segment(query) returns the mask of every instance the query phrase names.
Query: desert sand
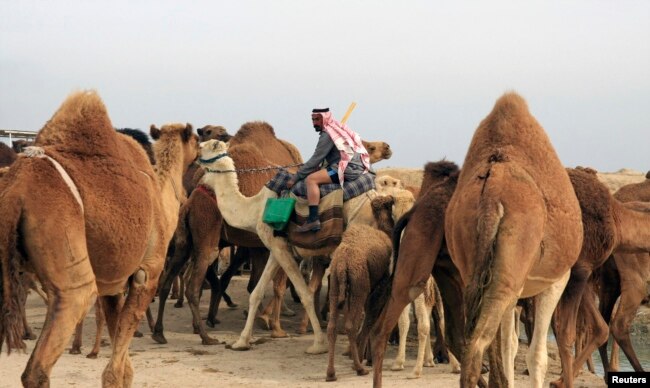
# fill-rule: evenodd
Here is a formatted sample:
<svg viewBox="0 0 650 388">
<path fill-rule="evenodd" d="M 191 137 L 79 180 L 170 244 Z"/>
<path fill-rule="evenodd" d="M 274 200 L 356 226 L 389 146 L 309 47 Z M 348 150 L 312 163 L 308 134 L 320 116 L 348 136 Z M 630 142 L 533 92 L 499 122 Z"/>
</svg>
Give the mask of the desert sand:
<svg viewBox="0 0 650 388">
<path fill-rule="evenodd" d="M 141 338 L 134 338 L 129 351 L 135 371 L 133 387 L 247 387 L 327 387 L 372 386 L 372 374 L 358 377 L 351 368 L 351 361 L 341 355 L 348 345 L 346 336 L 338 335 L 336 363 L 338 382 L 325 383 L 327 354 L 309 355 L 304 352 L 314 338 L 312 334 L 300 336 L 294 333 L 300 317 L 282 317 L 282 325 L 292 337 L 285 339 L 271 339 L 269 332 L 256 327 L 256 338 L 262 341 L 251 350 L 243 352 L 227 350 L 224 345 L 203 346 L 198 335 L 192 334 L 191 314 L 187 305 L 179 309 L 173 307 L 174 301 L 169 300 L 166 307 L 165 332 L 169 344 L 161 345 L 154 342 L 146 325 L 141 323 L 140 329 L 145 335 Z M 103 332 L 104 344 L 97 359 L 88 359 L 84 356 L 92 347 L 95 331 L 94 310 L 90 311 L 84 322 L 84 344 L 80 355 L 63 354 L 54 367 L 51 376 L 51 387 L 101 387 L 101 372 L 109 360 L 108 332 Z M 412 330 L 407 346 L 407 359 L 404 371 L 389 371 L 397 350 L 396 346 L 389 346 L 384 365 L 384 387 L 450 387 L 458 385 L 459 374 L 452 374 L 449 364 L 441 364 L 423 370 L 423 376 L 415 381 L 406 378 L 413 366 L 417 350 L 416 333 Z M 234 277 L 228 292 L 239 307 L 231 310 L 223 302 L 218 316 L 222 323 L 209 331 L 212 336 L 228 343 L 235 341 L 244 325 L 244 312 L 249 301 L 246 289 L 247 275 Z M 5 350 L 0 357 L 0 387 L 19 387 L 20 377 L 36 341 L 27 341 L 27 354 L 14 352 L 8 357 Z M 42 326 L 46 311 L 44 302 L 33 292 L 29 297 L 27 307 L 28 321 L 38 335 Z M 526 346 L 522 344 L 517 358 L 516 387 L 528 387 L 528 376 L 524 375 Z M 546 384 L 559 375 L 559 359 L 553 343 L 549 343 L 549 367 Z M 603 379 L 588 372 L 582 372 L 575 387 L 605 387 Z M 298 313 L 303 310 L 286 294 L 287 305 Z M 203 315 L 207 313 L 207 301 L 205 297 L 201 305 Z M 151 307 L 155 315 L 157 306 L 155 302 Z M 268 299 L 272 291 L 269 286 L 266 294 Z"/>
</svg>

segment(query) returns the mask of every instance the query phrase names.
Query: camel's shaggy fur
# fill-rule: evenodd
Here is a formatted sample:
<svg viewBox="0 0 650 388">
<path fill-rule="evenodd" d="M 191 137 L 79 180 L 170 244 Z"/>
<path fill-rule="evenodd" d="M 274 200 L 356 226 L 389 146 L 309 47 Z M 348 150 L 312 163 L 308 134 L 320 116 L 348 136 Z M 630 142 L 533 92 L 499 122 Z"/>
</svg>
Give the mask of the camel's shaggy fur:
<svg viewBox="0 0 650 388">
<path fill-rule="evenodd" d="M 552 313 L 568 280 L 570 269 L 579 257 L 583 235 L 579 204 L 567 174 L 543 129 L 530 113 L 526 102 L 516 93 L 506 93 L 496 103 L 492 111 L 479 125 L 470 144 L 456 190 L 448 206 L 445 219 L 445 236 L 449 251 L 466 287 L 465 297 L 467 323 L 466 334 L 467 347 L 462 360 L 461 386 L 475 386 L 479 378 L 484 349 L 497 337 L 497 331 L 501 326 L 503 368 L 510 383 L 514 382 L 514 358 L 518 341 L 514 331 L 514 308 L 518 298 L 538 295 L 536 302 L 536 320 L 537 326 L 527 360 L 532 384 L 538 387 L 543 384 L 547 363 L 546 336 Z"/>
<path fill-rule="evenodd" d="M 359 343 L 364 350 L 366 338 L 363 333 L 358 343 L 357 339 L 363 318 L 365 305 L 372 289 L 384 278 L 388 277 L 390 259 L 392 252 L 392 246 L 389 236 L 392 232 L 393 227 L 392 210 L 393 200 L 391 196 L 375 198 L 372 202 L 373 212 L 378 224 L 378 228 L 365 225 L 351 225 L 343 234 L 341 242 L 332 255 L 330 266 L 330 281 L 329 290 L 330 312 L 327 330 L 329 346 L 329 359 L 327 371 L 327 382 L 336 380 L 334 364 L 336 337 L 337 332 L 336 326 L 340 309 L 345 308 L 345 327 L 348 334 L 351 355 L 357 375 L 364 375 L 368 373 L 360 363 Z"/>
<path fill-rule="evenodd" d="M 76 92 L 69 97 L 39 133 L 35 144 L 42 148 L 46 156 L 20 157 L 0 184 L 0 258 L 2 262 L 3 296 L 2 317 L 20 318 L 20 311 L 15 311 L 12 274 L 18 273 L 20 263 L 12 261 L 16 249 L 24 254 L 25 259 L 34 269 L 48 295 L 48 313 L 42 332 L 22 377 L 25 386 L 47 386 L 52 366 L 63 350 L 78 321 L 83 317 L 97 295 L 101 296 L 113 345 L 112 357 L 102 376 L 104 387 L 129 387 L 134 377 L 127 350 L 132 336 L 154 293 L 163 264 L 168 242 L 172 235 L 179 203 L 164 208 L 164 198 L 174 197 L 171 180 L 180 181 L 183 169 L 196 157 L 197 137 L 186 137 L 187 141 L 178 145 L 184 152 L 174 154 L 179 158 L 156 175 L 142 148 L 134 140 L 118 134 L 112 126 L 105 107 L 95 92 Z M 15 335 L 19 331 L 11 320 L 5 320 L 0 331 L 0 343 L 7 338 L 9 347 L 24 347 Z"/>
</svg>

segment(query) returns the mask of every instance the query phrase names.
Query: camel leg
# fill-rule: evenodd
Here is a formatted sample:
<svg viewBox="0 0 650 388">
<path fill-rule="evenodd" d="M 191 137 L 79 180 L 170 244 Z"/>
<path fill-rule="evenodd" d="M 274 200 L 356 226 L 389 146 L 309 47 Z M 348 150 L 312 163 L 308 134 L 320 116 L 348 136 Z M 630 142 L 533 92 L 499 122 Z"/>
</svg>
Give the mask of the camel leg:
<svg viewBox="0 0 650 388">
<path fill-rule="evenodd" d="M 175 278 L 178 282 L 179 286 L 179 290 L 177 299 L 175 303 L 174 304 L 174 308 L 182 308 L 185 300 L 186 281 L 185 280 L 185 272 L 189 266 L 187 264 L 184 271 L 182 268 L 181 271 Z"/>
<path fill-rule="evenodd" d="M 131 387 L 133 378 L 133 370 L 128 351 L 133 335 L 145 313 L 156 291 L 158 281 L 164 262 L 166 247 L 162 247 L 159 252 L 148 252 L 140 267 L 131 278 L 127 297 L 122 309 L 117 317 L 117 329 L 113 335 L 113 345 L 111 359 L 102 374 L 102 384 L 104 388 L 121 387 Z M 106 310 L 107 322 L 109 326 L 108 310 Z"/>
<path fill-rule="evenodd" d="M 430 311 L 425 304 L 424 299 L 424 295 L 422 294 L 414 301 L 415 307 L 415 314 L 418 319 L 417 323 L 418 341 L 418 351 L 415 365 L 411 373 L 408 378 L 412 379 L 421 377 L 423 367 L 425 364 L 425 353 L 427 358 L 426 362 L 429 366 L 433 366 L 433 358 L 431 350 L 430 333 Z"/>
<path fill-rule="evenodd" d="M 23 339 L 26 340 L 35 340 L 37 337 L 34 333 L 27 321 L 27 316 L 23 311 L 23 324 L 24 330 Z M 24 295 L 22 302 L 21 308 L 24 309 L 25 307 L 28 295 L 28 292 L 25 292 Z M 33 282 L 32 284 L 32 289 L 37 290 L 38 290 L 38 288 Z M 44 298 L 44 299 L 47 304 L 47 298 Z M 25 276 L 27 275 L 22 275 Z"/>
<path fill-rule="evenodd" d="M 600 314 L 605 322 L 609 325 L 618 299 L 621 292 L 620 285 L 620 280 L 618 276 L 618 271 L 615 269 L 614 260 L 611 256 L 610 259 L 601 267 L 608 279 L 606 282 L 601 281 L 598 294 Z M 619 369 L 613 369 L 613 365 L 610 365 L 607 350 L 608 343 L 606 342 L 598 348 L 604 372 L 616 371 Z M 613 276 L 609 276 L 608 269 Z M 616 341 L 612 342 L 618 347 Z"/>
<path fill-rule="evenodd" d="M 274 300 L 274 307 L 272 310 L 270 327 L 272 331 L 271 338 L 287 338 L 288 334 L 282 329 L 280 321 L 280 313 L 281 311 L 285 293 L 287 288 L 287 275 L 281 268 L 277 273 L 273 280 Z"/>
<path fill-rule="evenodd" d="M 25 226 L 38 235 L 42 225 L 48 232 L 48 244 L 42 247 L 37 244 L 31 245 L 30 241 L 26 241 L 27 256 L 46 289 L 48 298 L 46 318 L 38 340 L 21 377 L 24 387 L 49 387 L 49 378 L 52 367 L 63 352 L 76 326 L 84 317 L 97 296 L 97 289 L 87 250 L 83 223 L 69 225 L 65 229 L 49 223 L 55 221 L 39 220 L 37 225 L 32 225 L 28 218 Z M 61 235 L 52 235 L 53 231 L 60 231 Z"/>
<path fill-rule="evenodd" d="M 406 346 L 407 338 L 410 325 L 410 313 L 411 307 L 409 303 L 403 310 L 399 317 L 398 323 L 399 333 L 399 339 L 398 350 L 397 355 L 390 370 L 396 371 L 404 369 Z"/>
<path fill-rule="evenodd" d="M 326 381 L 337 381 L 334 364 L 337 332 L 337 327 L 339 312 L 337 304 L 338 296 L 338 279 L 334 276 L 330 278 L 329 289 L 329 293 L 333 294 L 329 299 L 330 310 L 327 328 L 328 348 L 328 364 L 326 376 Z"/>
<path fill-rule="evenodd" d="M 313 261 L 312 268 L 313 268 L 311 277 L 309 281 L 309 291 L 314 297 L 315 301 L 319 295 L 315 292 L 320 289 L 324 275 L 325 271 L 325 266 L 321 264 L 317 257 L 313 257 L 312 260 Z M 299 334 L 305 334 L 307 331 L 307 329 L 309 318 L 307 311 L 304 311 L 302 316 L 300 325 L 296 331 Z M 316 302 L 314 302 L 315 306 L 316 309 Z"/>
<path fill-rule="evenodd" d="M 223 291 L 223 286 L 221 280 L 217 275 L 216 268 L 217 270 L 218 260 L 215 260 L 208 268 L 206 274 L 206 278 L 210 284 L 211 290 L 208 314 L 206 320 L 205 324 L 209 327 L 213 327 L 221 322 L 217 319 L 218 307 L 218 301 L 222 295 Z"/>
<path fill-rule="evenodd" d="M 272 244 L 277 245 L 279 249 L 274 249 L 273 256 L 285 271 L 290 280 L 294 285 L 303 305 L 309 316 L 314 332 L 314 343 L 305 351 L 310 354 L 319 354 L 327 352 L 327 348 L 326 339 L 324 335 L 314 308 L 313 297 L 303 279 L 297 264 L 294 258 L 290 253 L 285 240 L 279 238 L 275 238 Z M 269 228 L 265 224 L 264 228 Z M 361 301 L 362 305 L 366 301 Z"/>
<path fill-rule="evenodd" d="M 74 337 L 72 345 L 70 351 L 69 349 L 69 354 L 74 354 L 72 355 L 81 354 L 82 339 L 83 333 L 83 325 L 85 317 L 86 316 L 83 317 L 75 327 L 74 333 Z"/>
<path fill-rule="evenodd" d="M 193 325 L 202 339 L 202 345 L 216 345 L 220 343 L 217 339 L 211 338 L 208 334 L 200 315 L 199 305 L 201 289 L 207 272 L 208 267 L 212 264 L 213 258 L 211 254 L 211 247 L 208 249 L 193 249 L 193 256 L 195 259 L 193 269 L 191 273 L 191 277 L 186 287 L 187 301 L 192 313 L 193 319 Z"/>
<path fill-rule="evenodd" d="M 85 356 L 91 359 L 96 359 L 100 350 L 102 334 L 104 326 L 105 318 L 101 302 L 98 300 L 95 306 L 96 333 L 95 342 L 93 347 L 90 353 Z"/>
<path fill-rule="evenodd" d="M 588 326 L 593 333 L 592 335 L 588 336 L 588 341 L 583 347 L 581 351 L 577 352 L 573 366 L 573 377 L 575 378 L 579 374 L 581 367 L 590 356 L 596 348 L 607 341 L 609 334 L 608 326 L 598 311 L 593 298 L 591 297 L 584 297 L 580 309 L 580 315 L 586 320 L 586 326 Z"/>
<path fill-rule="evenodd" d="M 177 239 L 175 247 L 174 254 L 167 262 L 160 281 L 159 294 L 159 303 L 156 322 L 153 329 L 152 339 L 160 344 L 166 344 L 167 341 L 164 335 L 164 331 L 163 320 L 166 301 L 170 292 L 174 279 L 178 277 L 189 258 L 189 245 L 185 239 Z M 182 300 L 183 296 L 179 296 L 177 303 Z M 181 284 L 181 293 L 184 288 L 184 284 Z"/>
<path fill-rule="evenodd" d="M 251 346 L 253 328 L 257 310 L 264 297 L 266 284 L 275 276 L 280 267 L 277 261 L 275 260 L 274 255 L 270 255 L 268 259 L 265 267 L 260 277 L 250 295 L 249 300 L 249 306 L 247 318 L 245 326 L 240 335 L 240 338 L 227 348 L 235 350 L 249 350 Z"/>
<path fill-rule="evenodd" d="M 500 329 L 501 333 L 501 356 L 503 364 L 504 374 L 505 372 L 509 387 L 514 387 L 514 365 L 518 347 L 518 342 L 516 326 L 515 324 L 518 319 L 518 316 L 516 312 L 516 308 L 512 307 L 511 311 L 506 311 L 502 320 Z"/>
<path fill-rule="evenodd" d="M 645 292 L 646 282 L 643 277 L 636 273 L 636 276 L 628 276 L 626 280 L 621 282 L 621 294 L 618 308 L 610 325 L 611 331 L 616 341 L 627 357 L 631 365 L 637 373 L 644 370 L 636 355 L 630 339 L 630 326 L 640 305 L 646 294 Z"/>
<path fill-rule="evenodd" d="M 180 286 L 180 281 L 178 276 L 175 276 L 172 282 L 171 295 L 169 298 L 170 299 L 177 299 L 179 298 Z"/>
<path fill-rule="evenodd" d="M 610 367 L 609 371 L 619 371 L 620 369 L 620 348 L 617 342 L 613 340 L 612 345 L 612 349 L 610 363 Z"/>
<path fill-rule="evenodd" d="M 365 297 L 353 294 L 348 302 L 348 314 L 345 325 L 348 335 L 351 356 L 353 363 L 353 368 L 359 376 L 368 374 L 368 372 L 362 365 L 360 356 L 359 345 L 357 338 L 363 320 Z"/>
<path fill-rule="evenodd" d="M 564 276 L 536 297 L 535 304 L 535 328 L 530 348 L 527 354 L 526 360 L 531 380 L 531 386 L 541 388 L 543 384 L 546 372 L 548 359 L 547 346 L 547 340 L 548 330 L 552 317 L 554 311 L 570 277 L 570 270 Z"/>
</svg>

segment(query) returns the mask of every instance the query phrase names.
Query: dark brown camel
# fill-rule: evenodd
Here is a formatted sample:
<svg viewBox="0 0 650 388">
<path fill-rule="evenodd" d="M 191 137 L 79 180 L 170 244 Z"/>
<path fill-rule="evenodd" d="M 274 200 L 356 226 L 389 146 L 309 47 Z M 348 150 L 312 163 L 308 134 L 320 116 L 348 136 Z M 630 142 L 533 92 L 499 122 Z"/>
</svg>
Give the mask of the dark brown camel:
<svg viewBox="0 0 650 388">
<path fill-rule="evenodd" d="M 32 140 L 27 140 L 19 139 L 21 140 L 16 140 L 12 141 L 12 146 L 13 150 L 17 153 L 22 153 L 26 147 L 32 146 L 35 142 Z"/>
<path fill-rule="evenodd" d="M 183 207 L 176 238 L 176 252 L 167 264 L 161 282 L 158 316 L 152 337 L 158 343 L 165 343 L 163 323 L 164 305 L 171 286 L 171 279 L 178 274 L 189 257 L 190 250 L 194 259 L 194 270 L 187 286 L 186 294 L 193 316 L 193 324 L 201 337 L 203 344 L 217 344 L 217 341 L 209 337 L 200 316 L 198 306 L 200 289 L 208 267 L 214 260 L 213 252 L 223 239 L 223 244 L 235 245 L 248 250 L 254 263 L 265 263 L 268 251 L 256 235 L 229 227 L 223 221 L 211 189 L 200 184 L 191 194 L 189 200 Z M 239 169 L 246 169 L 270 166 L 286 166 L 301 163 L 302 159 L 297 149 L 289 143 L 276 138 L 273 128 L 266 122 L 250 122 L 243 125 L 233 137 L 229 138 L 230 152 Z M 261 172 L 240 174 L 239 187 L 243 194 L 250 196 L 258 192 L 275 174 L 275 169 Z M 216 316 L 222 291 L 226 287 L 232 275 L 242 262 L 234 261 L 231 265 L 231 269 L 224 274 L 224 284 L 219 284 L 218 279 L 212 279 L 212 295 L 216 298 L 211 304 L 207 323 L 212 326 L 217 323 Z M 205 127 L 200 131 L 205 136 L 229 137 L 220 127 Z M 272 325 L 275 337 L 283 337 L 287 334 L 281 331 L 279 323 Z M 201 169 L 194 176 L 195 181 L 203 174 Z"/>
</svg>

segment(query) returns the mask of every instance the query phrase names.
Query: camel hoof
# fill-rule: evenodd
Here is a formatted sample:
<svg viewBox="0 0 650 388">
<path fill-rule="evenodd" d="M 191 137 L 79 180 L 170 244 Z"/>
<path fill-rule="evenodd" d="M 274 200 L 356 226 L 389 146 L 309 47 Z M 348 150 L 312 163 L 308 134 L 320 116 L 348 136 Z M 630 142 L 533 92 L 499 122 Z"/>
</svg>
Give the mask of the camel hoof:
<svg viewBox="0 0 650 388">
<path fill-rule="evenodd" d="M 177 301 L 173 306 L 175 308 L 182 308 L 183 306 L 183 302 L 181 302 Z"/>
<path fill-rule="evenodd" d="M 562 379 L 561 379 L 554 381 L 550 382 L 549 386 L 552 388 L 563 388 L 564 386 Z"/>
<path fill-rule="evenodd" d="M 207 337 L 206 338 L 202 338 L 202 344 L 205 345 L 218 345 L 223 343 L 218 340 L 213 338 Z"/>
<path fill-rule="evenodd" d="M 143 333 L 138 330 L 136 330 L 133 335 L 133 337 L 138 338 L 142 338 L 144 336 Z"/>
<path fill-rule="evenodd" d="M 86 355 L 86 358 L 91 359 L 97 359 L 98 355 L 98 353 L 93 352 Z"/>
<path fill-rule="evenodd" d="M 419 379 L 421 376 L 421 374 L 418 374 L 414 373 L 409 375 L 408 374 L 407 379 Z"/>
<path fill-rule="evenodd" d="M 81 352 L 80 348 L 71 348 L 69 352 L 69 354 L 75 354 L 73 355 L 80 354 L 81 354 Z"/>
<path fill-rule="evenodd" d="M 271 333 L 271 338 L 289 338 L 289 335 L 284 331 L 275 331 Z"/>
<path fill-rule="evenodd" d="M 33 340 L 37 339 L 37 336 L 33 333 L 25 333 L 23 336 L 22 340 Z"/>
<path fill-rule="evenodd" d="M 251 344 L 256 345 L 264 344 L 264 343 L 268 342 L 268 338 L 261 337 L 257 339 L 253 339 L 251 342 Z"/>
<path fill-rule="evenodd" d="M 452 373 L 455 374 L 460 374 L 461 372 L 461 371 L 460 367 L 452 367 Z"/>
<path fill-rule="evenodd" d="M 357 375 L 359 376 L 368 375 L 369 371 L 364 368 L 362 368 L 357 370 L 356 371 Z"/>
<path fill-rule="evenodd" d="M 239 340 L 232 344 L 226 345 L 226 349 L 229 349 L 235 351 L 247 351 L 251 349 L 251 345 L 249 343 L 245 343 L 244 341 Z"/>
<path fill-rule="evenodd" d="M 328 352 L 328 348 L 326 343 L 317 343 L 319 344 L 314 344 L 308 348 L 305 352 L 309 354 L 321 354 L 326 353 Z"/>
<path fill-rule="evenodd" d="M 167 344 L 168 342 L 165 337 L 163 333 L 153 333 L 152 335 L 152 339 L 156 342 L 160 344 Z"/>
<path fill-rule="evenodd" d="M 425 361 L 423 365 L 425 367 L 435 367 L 436 364 L 435 363 L 433 360 L 428 360 L 430 361 Z"/>
<path fill-rule="evenodd" d="M 221 323 L 220 320 L 216 319 L 212 319 L 214 320 L 206 320 L 206 325 L 211 328 L 215 328 L 216 325 Z"/>
<path fill-rule="evenodd" d="M 394 364 L 391 366 L 391 370 L 394 371 L 400 371 L 404 369 L 404 368 L 403 364 Z"/>
<path fill-rule="evenodd" d="M 229 303 L 228 306 L 228 308 L 232 309 L 236 309 L 240 306 L 238 304 L 234 303 Z"/>
<path fill-rule="evenodd" d="M 329 375 L 329 373 L 326 377 L 326 382 L 332 382 L 337 381 L 337 378 L 335 374 Z"/>
</svg>

